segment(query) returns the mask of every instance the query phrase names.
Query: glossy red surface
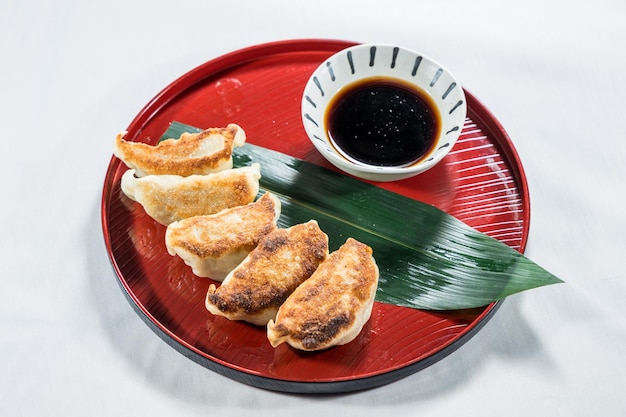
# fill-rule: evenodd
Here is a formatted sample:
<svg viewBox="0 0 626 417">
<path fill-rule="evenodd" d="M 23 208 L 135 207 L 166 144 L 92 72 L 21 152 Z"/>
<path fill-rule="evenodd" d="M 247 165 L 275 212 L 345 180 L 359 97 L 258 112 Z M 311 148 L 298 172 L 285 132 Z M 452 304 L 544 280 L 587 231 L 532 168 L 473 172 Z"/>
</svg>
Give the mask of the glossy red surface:
<svg viewBox="0 0 626 417">
<path fill-rule="evenodd" d="M 243 382 L 266 388 L 298 392 L 334 392 L 368 388 L 392 381 L 444 357 L 474 334 L 494 311 L 494 305 L 472 310 L 441 313 L 421 311 L 376 303 L 370 320 L 358 338 L 350 344 L 315 353 L 299 352 L 283 345 L 273 349 L 265 337 L 265 329 L 211 315 L 204 307 L 204 298 L 211 280 L 195 277 L 181 259 L 168 255 L 164 242 L 165 228 L 148 217 L 140 206 L 126 198 L 120 190 L 120 179 L 127 167 L 113 157 L 106 176 L 102 204 L 103 231 L 107 249 L 121 285 L 133 306 L 156 333 L 180 352 L 211 369 Z M 343 41 L 299 40 L 259 45 L 231 53 L 208 62 L 184 75 L 161 92 L 142 110 L 129 126 L 127 138 L 155 144 L 172 120 L 204 128 L 236 123 L 243 127 L 251 143 L 286 153 L 331 168 L 307 140 L 300 118 L 300 101 L 303 88 L 311 72 L 327 57 L 351 44 Z M 487 109 L 467 91 L 468 117 L 458 142 L 443 162 L 427 172 L 411 179 L 377 185 L 439 207 L 473 227 L 498 239 L 523 253 L 529 226 L 528 190 L 521 163 L 505 131 Z"/>
</svg>

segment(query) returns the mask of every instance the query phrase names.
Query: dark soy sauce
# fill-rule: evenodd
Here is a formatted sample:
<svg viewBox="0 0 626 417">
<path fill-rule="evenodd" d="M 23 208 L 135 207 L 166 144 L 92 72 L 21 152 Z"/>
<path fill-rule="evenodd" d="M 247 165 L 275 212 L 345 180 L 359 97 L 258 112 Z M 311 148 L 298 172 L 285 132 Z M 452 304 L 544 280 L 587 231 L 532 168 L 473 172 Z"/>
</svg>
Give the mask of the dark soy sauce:
<svg viewBox="0 0 626 417">
<path fill-rule="evenodd" d="M 325 116 L 329 136 L 334 145 L 346 155 L 360 162 L 378 166 L 405 166 L 416 162 L 429 154 L 439 133 L 441 124 L 440 117 L 432 100 L 428 94 L 399 80 L 393 80 L 385 78 L 376 78 L 362 81 L 348 86 L 333 99 Z"/>
</svg>

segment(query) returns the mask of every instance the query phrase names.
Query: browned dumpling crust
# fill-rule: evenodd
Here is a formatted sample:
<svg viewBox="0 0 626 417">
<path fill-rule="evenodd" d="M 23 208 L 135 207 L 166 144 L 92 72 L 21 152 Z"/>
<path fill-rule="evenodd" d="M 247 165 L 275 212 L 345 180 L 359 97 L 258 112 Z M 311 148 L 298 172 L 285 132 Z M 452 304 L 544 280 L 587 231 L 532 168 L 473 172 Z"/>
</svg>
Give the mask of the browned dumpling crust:
<svg viewBox="0 0 626 417">
<path fill-rule="evenodd" d="M 257 246 L 262 237 L 276 228 L 276 223 L 280 213 L 281 205 L 280 200 L 270 192 L 266 193 L 256 201 L 246 205 L 223 210 L 213 215 L 196 216 L 175 222 L 168 226 L 165 236 L 166 247 L 171 256 L 178 255 L 185 263 L 191 267 L 194 274 L 200 277 L 208 277 L 214 280 L 221 281 Z"/>
<path fill-rule="evenodd" d="M 348 238 L 344 244 L 321 264 L 314 274 L 294 291 L 280 308 L 275 321 L 269 321 L 267 328 L 269 342 L 275 347 L 284 342 L 295 348 L 306 351 L 319 350 L 348 343 L 356 338 L 370 317 L 378 284 L 379 271 L 370 247 L 352 238 Z"/>
<path fill-rule="evenodd" d="M 177 139 L 173 138 L 164 140 L 153 146 L 145 143 L 127 141 L 123 139 L 126 131 L 117 135 L 114 145 L 114 155 L 120 159 L 130 168 L 135 170 L 136 176 L 141 177 L 148 175 L 177 175 L 181 176 L 204 175 L 221 171 L 232 168 L 232 149 L 237 146 L 243 146 L 246 140 L 246 135 L 242 128 L 235 124 L 230 124 L 225 128 L 211 128 L 195 134 L 184 133 Z"/>
<path fill-rule="evenodd" d="M 251 203 L 256 197 L 259 191 L 260 167 L 259 163 L 254 163 L 249 166 L 237 168 L 206 175 L 194 175 L 186 177 L 174 175 L 149 175 L 138 179 L 134 174 L 134 170 L 130 169 L 122 176 L 121 183 L 122 190 L 126 196 L 141 204 L 147 214 L 158 222 L 166 226 L 176 221 L 195 216 L 215 214 L 222 210 Z"/>
<path fill-rule="evenodd" d="M 298 286 L 312 275 L 319 265 L 328 256 L 328 237 L 319 227 L 316 221 L 312 220 L 306 223 L 295 225 L 287 229 L 276 229 L 263 237 L 257 246 L 236 269 L 229 273 L 219 288 L 214 285 L 210 285 L 206 299 L 206 308 L 215 315 L 220 315 L 232 320 L 242 320 L 258 325 L 266 325 L 269 320 L 274 318 L 279 308 L 287 298 Z"/>
</svg>

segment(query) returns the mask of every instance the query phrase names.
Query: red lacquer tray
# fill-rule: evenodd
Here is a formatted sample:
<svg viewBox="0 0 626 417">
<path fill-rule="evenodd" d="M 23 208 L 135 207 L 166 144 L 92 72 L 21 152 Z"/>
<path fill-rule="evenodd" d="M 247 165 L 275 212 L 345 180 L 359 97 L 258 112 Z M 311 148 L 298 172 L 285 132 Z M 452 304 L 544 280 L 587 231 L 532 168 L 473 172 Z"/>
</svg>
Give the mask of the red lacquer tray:
<svg viewBox="0 0 626 417">
<path fill-rule="evenodd" d="M 165 341 L 185 356 L 212 370 L 244 383 L 263 388 L 287 392 L 308 393 L 337 393 L 376 387 L 409 375 L 445 357 L 474 335 L 497 309 L 498 303 L 469 311 L 430 312 L 376 303 L 371 318 L 357 339 L 346 345 L 315 353 L 299 352 L 285 345 L 272 349 L 262 328 L 213 316 L 204 307 L 204 298 L 211 280 L 195 277 L 179 258 L 168 255 L 164 242 L 165 228 L 148 217 L 141 206 L 125 197 L 120 189 L 120 178 L 127 168 L 118 159 L 112 158 L 105 180 L 102 202 L 102 221 L 104 238 L 111 261 L 125 295 L 142 319 Z M 328 57 L 353 43 L 331 40 L 296 40 L 264 44 L 233 52 L 205 63 L 177 79 L 147 104 L 128 127 L 127 139 L 155 144 L 171 122 L 176 121 L 203 128 L 224 126 L 232 122 L 244 127 L 249 142 L 329 167 L 308 140 L 300 119 L 300 101 L 304 85 L 314 69 Z M 500 124 L 474 96 L 467 92 L 468 116 L 457 144 L 441 163 L 429 171 L 411 179 L 376 185 L 439 207 L 469 225 L 523 252 L 525 248 L 529 225 L 529 205 L 527 185 L 523 169 L 513 146 Z"/>
</svg>

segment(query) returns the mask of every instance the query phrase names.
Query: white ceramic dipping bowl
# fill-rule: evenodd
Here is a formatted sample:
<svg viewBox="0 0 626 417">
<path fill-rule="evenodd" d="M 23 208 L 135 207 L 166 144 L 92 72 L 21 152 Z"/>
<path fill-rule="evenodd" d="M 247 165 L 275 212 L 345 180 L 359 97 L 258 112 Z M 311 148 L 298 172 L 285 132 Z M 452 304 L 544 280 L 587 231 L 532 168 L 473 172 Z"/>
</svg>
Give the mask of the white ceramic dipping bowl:
<svg viewBox="0 0 626 417">
<path fill-rule="evenodd" d="M 401 47 L 382 44 L 362 44 L 342 50 L 330 57 L 313 72 L 305 87 L 301 104 L 303 125 L 311 141 L 316 148 L 327 160 L 338 168 L 354 176 L 373 181 L 393 181 L 412 177 L 431 168 L 443 159 L 452 148 L 461 133 L 467 113 L 466 99 L 462 87 L 449 71 L 436 62 L 420 53 Z M 374 79 L 383 79 L 403 84 L 422 92 L 430 97 L 430 103 L 439 115 L 439 128 L 427 153 L 415 160 L 398 165 L 388 166 L 379 161 L 374 164 L 355 159 L 343 151 L 337 142 L 330 138 L 327 114 L 336 103 L 336 96 L 355 85 L 366 83 Z"/>
</svg>

